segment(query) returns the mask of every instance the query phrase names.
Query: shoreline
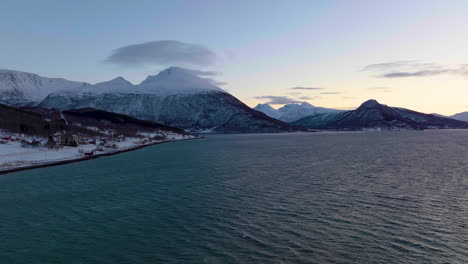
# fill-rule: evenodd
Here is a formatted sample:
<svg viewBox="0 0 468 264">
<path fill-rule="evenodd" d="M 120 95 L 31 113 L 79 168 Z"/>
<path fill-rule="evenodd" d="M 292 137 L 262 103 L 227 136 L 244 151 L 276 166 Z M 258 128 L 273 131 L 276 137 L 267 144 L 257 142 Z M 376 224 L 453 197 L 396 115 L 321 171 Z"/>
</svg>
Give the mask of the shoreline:
<svg viewBox="0 0 468 264">
<path fill-rule="evenodd" d="M 0 175 L 2 175 L 21 171 L 37 169 L 41 168 L 50 167 L 68 164 L 78 162 L 95 159 L 102 157 L 110 156 L 133 151 L 152 146 L 156 145 L 161 144 L 179 141 L 184 141 L 202 139 L 205 137 L 197 137 L 195 138 L 184 139 L 176 140 L 169 140 L 149 143 L 144 145 L 140 145 L 112 152 L 97 154 L 90 156 L 85 156 L 77 158 L 67 159 L 69 160 L 54 161 L 47 163 L 33 165 L 14 168 L 4 170 L 0 170 Z"/>
</svg>

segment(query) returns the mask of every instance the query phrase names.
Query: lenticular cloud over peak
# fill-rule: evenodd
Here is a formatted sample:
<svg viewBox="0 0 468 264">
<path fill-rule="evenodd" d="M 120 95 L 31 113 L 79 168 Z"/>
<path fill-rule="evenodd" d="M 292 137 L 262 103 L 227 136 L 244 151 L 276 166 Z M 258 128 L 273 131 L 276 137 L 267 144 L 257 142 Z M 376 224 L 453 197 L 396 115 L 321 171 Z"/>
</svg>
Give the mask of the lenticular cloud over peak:
<svg viewBox="0 0 468 264">
<path fill-rule="evenodd" d="M 170 40 L 160 40 L 158 41 L 154 41 L 124 46 L 114 50 L 111 55 L 106 58 L 104 62 L 128 67 L 132 67 L 148 65 L 170 65 L 193 66 L 205 66 L 213 64 L 216 58 L 216 53 L 208 48 L 201 45 L 181 42 L 182 41 Z"/>
</svg>

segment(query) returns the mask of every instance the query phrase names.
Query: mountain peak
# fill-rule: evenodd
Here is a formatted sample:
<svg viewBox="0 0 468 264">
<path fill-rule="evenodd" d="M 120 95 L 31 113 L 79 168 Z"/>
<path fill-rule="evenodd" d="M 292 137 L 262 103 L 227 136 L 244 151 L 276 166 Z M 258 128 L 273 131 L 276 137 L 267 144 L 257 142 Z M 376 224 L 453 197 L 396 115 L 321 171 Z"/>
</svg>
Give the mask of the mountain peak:
<svg viewBox="0 0 468 264">
<path fill-rule="evenodd" d="M 122 77 L 118 77 L 108 81 L 97 83 L 93 85 L 91 90 L 85 90 L 88 92 L 99 92 L 97 93 L 104 92 L 110 92 L 114 91 L 118 89 L 123 89 L 134 86 L 133 85 L 133 84 Z"/>
<path fill-rule="evenodd" d="M 127 80 L 120 76 L 117 77 L 112 80 L 116 80 L 123 81 L 121 80 L 125 81 Z"/>
<path fill-rule="evenodd" d="M 296 103 L 287 104 L 282 107 L 278 109 L 275 109 L 268 104 L 269 103 L 263 104 L 258 104 L 254 109 L 258 111 L 262 112 L 271 117 L 276 118 L 282 121 L 287 122 L 292 122 L 307 116 L 336 112 L 340 110 L 331 109 L 320 107 L 316 107 L 306 102 Z"/>
<path fill-rule="evenodd" d="M 37 75 L 37 74 L 30 73 L 16 70 L 4 69 L 0 69 L 0 74 L 10 73 L 13 74 L 22 74 Z"/>
<path fill-rule="evenodd" d="M 160 74 L 175 75 L 179 74 L 183 74 L 196 75 L 194 72 L 189 69 L 184 68 L 175 66 L 172 66 L 160 72 Z"/>
<path fill-rule="evenodd" d="M 157 81 L 175 79 L 182 81 L 203 79 L 196 74 L 191 70 L 185 68 L 177 67 L 174 66 L 163 70 L 156 75 L 150 75 L 140 84 L 146 84 Z"/>
<path fill-rule="evenodd" d="M 313 107 L 311 108 L 315 107 L 315 106 L 307 102 L 303 102 L 302 101 L 301 106 L 306 107 Z"/>
<path fill-rule="evenodd" d="M 261 112 L 273 118 L 278 118 L 279 116 L 279 114 L 277 110 L 273 108 L 270 104 L 266 103 L 264 104 L 259 104 L 253 108 L 253 109 Z"/>
<path fill-rule="evenodd" d="M 285 104 L 282 108 L 281 106 L 280 110 L 291 109 L 312 109 L 316 107 L 311 104 L 306 102 L 301 102 L 303 103 L 295 103 Z"/>
<path fill-rule="evenodd" d="M 366 101 L 363 103 L 362 103 L 360 107 L 372 108 L 380 105 L 380 104 L 377 100 L 373 99 L 369 99 L 371 100 Z"/>
<path fill-rule="evenodd" d="M 108 81 L 102 82 L 95 84 L 96 85 L 110 84 L 121 85 L 131 85 L 131 83 L 127 80 L 120 76 Z"/>
<path fill-rule="evenodd" d="M 271 105 L 267 103 L 263 104 L 259 103 L 260 104 L 256 104 L 258 105 L 254 107 L 254 109 L 258 108 L 269 109 L 273 109 L 274 111 L 274 109 Z"/>
<path fill-rule="evenodd" d="M 120 76 L 118 77 L 117 77 L 109 81 L 109 83 L 122 84 L 131 85 L 131 82 L 130 82 L 122 77 Z"/>
<path fill-rule="evenodd" d="M 16 104 L 20 105 L 23 104 L 36 104 L 42 100 L 50 94 L 59 90 L 78 90 L 89 86 L 89 83 L 71 81 L 61 78 L 51 78 L 43 77 L 33 73 L 24 72 L 15 70 L 1 69 L 0 72 L 0 96 L 1 100 L 11 105 Z"/>
<path fill-rule="evenodd" d="M 402 108 L 388 106 L 384 104 L 380 104 L 375 100 L 368 100 L 355 110 L 328 115 L 310 116 L 297 121 L 292 124 L 294 124 L 316 129 L 351 130 L 407 130 L 432 128 L 468 128 L 468 123 L 463 122 L 447 118 L 437 117 L 430 114 L 426 114 Z"/>
<path fill-rule="evenodd" d="M 194 70 L 178 67 L 170 67 L 160 72 L 156 75 L 150 75 L 140 84 L 146 92 L 151 92 L 160 91 L 164 90 L 169 93 L 174 92 L 193 93 L 196 92 L 204 92 L 215 91 L 226 92 L 215 85 L 213 80 L 205 78 L 203 78 L 198 75 L 196 70 Z"/>
<path fill-rule="evenodd" d="M 306 110 L 306 109 L 309 110 L 314 108 L 316 107 L 306 102 L 301 102 L 303 103 L 298 103 L 286 104 L 278 110 L 283 111 L 287 109 L 296 109 L 296 111 L 301 109 Z"/>
</svg>

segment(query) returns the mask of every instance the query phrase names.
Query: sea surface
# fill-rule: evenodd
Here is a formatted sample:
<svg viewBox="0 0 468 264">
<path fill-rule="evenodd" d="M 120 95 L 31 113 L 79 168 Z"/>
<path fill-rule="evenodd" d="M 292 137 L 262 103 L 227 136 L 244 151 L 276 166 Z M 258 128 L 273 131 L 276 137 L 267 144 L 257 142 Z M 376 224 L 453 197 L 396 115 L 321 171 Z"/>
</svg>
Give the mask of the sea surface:
<svg viewBox="0 0 468 264">
<path fill-rule="evenodd" d="M 162 144 L 135 151 L 78 163 L 14 173 L 0 176 L 0 263 L 12 264 L 59 263 L 113 263 L 404 263 L 468 263 L 468 130 L 435 131 L 233 135 L 211 135 L 199 140 Z"/>
</svg>

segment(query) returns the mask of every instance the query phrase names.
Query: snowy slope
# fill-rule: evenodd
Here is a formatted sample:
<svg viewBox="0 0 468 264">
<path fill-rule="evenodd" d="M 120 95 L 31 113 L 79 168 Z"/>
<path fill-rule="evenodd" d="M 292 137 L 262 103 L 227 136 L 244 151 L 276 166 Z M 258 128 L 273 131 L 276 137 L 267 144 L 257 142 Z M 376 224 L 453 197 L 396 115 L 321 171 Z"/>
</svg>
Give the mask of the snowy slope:
<svg viewBox="0 0 468 264">
<path fill-rule="evenodd" d="M 258 104 L 258 105 L 253 108 L 253 109 L 261 112 L 273 118 L 274 118 L 278 119 L 280 116 L 280 114 L 277 109 L 275 109 L 271 106 L 268 104 Z"/>
<path fill-rule="evenodd" d="M 64 110 L 90 107 L 128 115 L 141 119 L 153 121 L 190 130 L 202 130 L 211 129 L 218 132 L 270 132 L 293 131 L 298 129 L 251 109 L 236 98 L 215 85 L 212 80 L 199 77 L 194 71 L 176 67 L 171 67 L 154 76 L 150 76 L 139 85 L 102 85 L 99 89 L 95 87 L 88 92 L 83 93 L 57 92 L 50 94 L 39 106 Z"/>
<path fill-rule="evenodd" d="M 450 118 L 462 121 L 468 122 L 468 112 L 461 112 L 463 113 L 459 113 L 452 116 L 450 116 Z"/>
<path fill-rule="evenodd" d="M 150 94 L 166 95 L 181 94 L 195 94 L 211 92 L 226 92 L 215 85 L 213 81 L 209 79 L 199 77 L 197 74 L 190 70 L 178 67 L 172 67 L 162 71 L 158 74 L 154 76 L 148 76 L 139 86 L 137 90 L 141 93 Z"/>
<path fill-rule="evenodd" d="M 11 70 L 0 70 L 0 102 L 10 105 L 32 105 L 41 101 L 49 95 L 49 94 L 59 90 L 78 90 L 90 86 L 88 83 L 71 81 L 60 78 L 50 78 L 42 77 L 36 74 L 29 73 Z"/>
<path fill-rule="evenodd" d="M 388 130 L 412 129 L 457 128 L 468 128 L 468 123 L 448 118 L 439 117 L 434 115 L 421 113 L 403 108 L 391 107 L 379 103 L 375 100 L 368 100 L 355 110 L 338 113 L 332 113 L 310 116 L 294 122 L 293 124 L 310 128 L 319 129 L 346 130 L 365 130 L 369 129 Z"/>
<path fill-rule="evenodd" d="M 309 116 L 320 114 L 330 113 L 334 113 L 343 112 L 340 110 L 332 109 L 320 107 L 316 107 L 306 102 L 298 104 L 295 103 L 291 104 L 287 104 L 277 110 L 272 107 L 268 104 L 261 104 L 257 105 L 254 109 L 262 112 L 271 117 L 276 118 L 282 121 L 287 122 L 293 122 L 302 118 Z"/>
<path fill-rule="evenodd" d="M 109 81 L 97 83 L 93 85 L 92 86 L 89 90 L 103 93 L 101 92 L 107 92 L 112 91 L 116 89 L 122 88 L 126 88 L 131 89 L 134 85 L 122 77 L 118 77 L 114 79 Z"/>
</svg>

